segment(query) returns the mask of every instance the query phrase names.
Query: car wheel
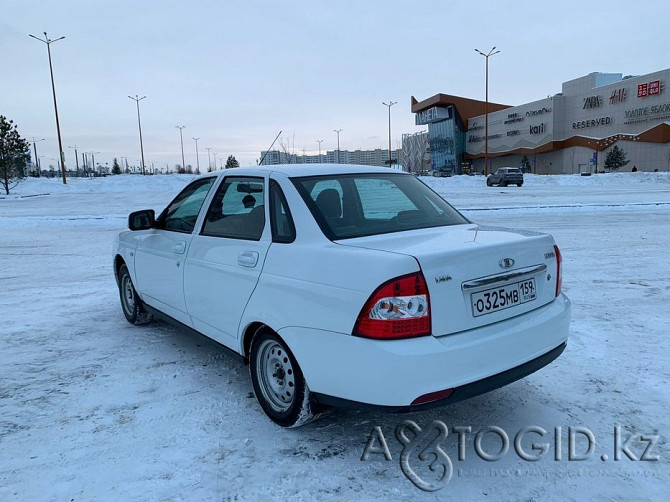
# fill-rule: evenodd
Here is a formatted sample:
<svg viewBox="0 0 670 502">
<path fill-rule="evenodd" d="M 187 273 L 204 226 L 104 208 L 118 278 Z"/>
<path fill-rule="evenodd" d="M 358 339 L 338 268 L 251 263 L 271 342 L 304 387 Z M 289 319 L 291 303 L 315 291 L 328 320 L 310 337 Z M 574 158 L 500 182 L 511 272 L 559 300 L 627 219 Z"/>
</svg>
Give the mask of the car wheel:
<svg viewBox="0 0 670 502">
<path fill-rule="evenodd" d="M 134 325 L 143 325 L 149 323 L 153 318 L 149 313 L 145 311 L 143 304 L 136 291 L 133 285 L 127 266 L 124 263 L 119 270 L 119 290 L 121 303 L 123 312 L 127 320 Z"/>
<path fill-rule="evenodd" d="M 517 183 L 518 188 L 519 187 L 522 187 L 523 183 Z"/>
<path fill-rule="evenodd" d="M 492 183 L 491 180 L 487 179 L 486 183 L 488 187 L 494 186 L 493 185 Z"/>
<path fill-rule="evenodd" d="M 508 186 L 508 182 L 506 181 L 502 181 L 500 184 L 501 187 L 506 187 Z"/>
<path fill-rule="evenodd" d="M 250 351 L 250 373 L 255 394 L 262 408 L 268 417 L 282 427 L 296 427 L 306 424 L 318 416 L 316 406 L 311 397 L 310 392 L 297 361 L 282 339 L 273 332 L 267 329 L 262 329 L 253 339 Z"/>
</svg>

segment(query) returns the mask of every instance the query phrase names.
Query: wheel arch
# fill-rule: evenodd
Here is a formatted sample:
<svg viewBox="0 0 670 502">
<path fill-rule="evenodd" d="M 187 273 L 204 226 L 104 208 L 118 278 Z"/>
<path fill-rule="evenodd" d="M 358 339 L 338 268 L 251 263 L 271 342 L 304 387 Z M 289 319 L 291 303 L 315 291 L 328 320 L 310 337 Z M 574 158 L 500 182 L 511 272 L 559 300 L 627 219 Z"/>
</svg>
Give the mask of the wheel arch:
<svg viewBox="0 0 670 502">
<path fill-rule="evenodd" d="M 117 254 L 114 259 L 114 274 L 117 285 L 119 284 L 119 274 L 121 266 L 125 264 L 127 266 L 123 257 L 119 254 Z"/>
<path fill-rule="evenodd" d="M 249 324 L 244 330 L 242 338 L 242 355 L 244 360 L 244 364 L 247 365 L 249 364 L 250 351 L 253 339 L 258 332 L 266 328 L 279 336 L 276 331 L 264 323 L 259 321 L 254 321 Z"/>
</svg>

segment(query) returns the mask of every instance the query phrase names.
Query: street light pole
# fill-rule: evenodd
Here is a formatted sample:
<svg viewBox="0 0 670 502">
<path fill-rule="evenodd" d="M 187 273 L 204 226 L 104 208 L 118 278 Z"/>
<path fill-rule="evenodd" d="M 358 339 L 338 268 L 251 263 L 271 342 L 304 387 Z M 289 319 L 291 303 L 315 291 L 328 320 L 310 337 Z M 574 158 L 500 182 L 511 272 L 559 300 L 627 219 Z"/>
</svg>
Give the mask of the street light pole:
<svg viewBox="0 0 670 502">
<path fill-rule="evenodd" d="M 183 137 L 182 130 L 187 126 L 175 126 L 180 132 L 181 151 L 182 155 L 182 168 L 185 172 L 186 169 L 185 164 L 184 154 L 183 145 Z"/>
<path fill-rule="evenodd" d="M 58 139 L 61 164 L 62 180 L 65 185 L 67 183 L 66 176 L 65 160 L 62 143 L 59 120 L 56 97 L 55 86 L 53 74 L 52 63 L 50 49 L 50 44 L 65 38 L 64 36 L 54 40 L 50 40 L 47 35 L 47 32 L 44 32 L 45 40 L 30 34 L 28 35 L 46 44 L 47 46 L 50 72 L 54 105 Z"/>
<path fill-rule="evenodd" d="M 70 146 L 67 148 L 73 148 L 75 152 L 75 156 L 76 166 L 77 178 L 79 175 L 79 169 L 78 158 L 77 147 L 75 144 L 74 146 Z"/>
<path fill-rule="evenodd" d="M 206 149 L 208 153 L 208 172 L 211 171 L 211 156 L 210 152 L 212 148 L 211 147 L 207 147 Z"/>
<path fill-rule="evenodd" d="M 41 177 L 41 171 L 38 154 L 37 155 L 36 143 L 45 140 L 45 138 L 39 139 L 36 140 L 34 136 L 32 142 L 33 142 L 35 157 L 35 165 L 37 169 L 38 178 L 40 175 Z"/>
<path fill-rule="evenodd" d="M 216 160 L 217 153 L 215 152 L 213 153 L 214 159 L 214 169 L 216 172 L 217 168 L 217 158 Z"/>
<path fill-rule="evenodd" d="M 337 136 L 337 162 L 339 165 L 340 161 L 340 147 L 339 134 L 344 130 L 342 129 L 337 129 L 333 131 L 336 132 Z"/>
<path fill-rule="evenodd" d="M 321 143 L 324 141 L 322 140 L 316 140 L 319 145 L 319 163 L 321 163 Z"/>
<path fill-rule="evenodd" d="M 95 159 L 94 155 L 97 153 L 102 153 L 100 152 L 89 152 L 91 153 L 92 163 L 92 170 L 95 177 L 96 170 Z"/>
<path fill-rule="evenodd" d="M 196 151 L 196 159 L 197 169 L 197 173 L 200 174 L 199 163 L 198 141 L 201 138 L 191 138 L 195 141 Z"/>
<path fill-rule="evenodd" d="M 486 54 L 476 48 L 475 51 L 486 58 L 486 85 L 485 112 L 485 170 L 484 172 L 485 176 L 488 175 L 489 166 L 488 165 L 488 61 L 489 57 L 496 54 L 500 52 L 500 50 L 495 51 L 496 47 L 495 46 Z"/>
<path fill-rule="evenodd" d="M 143 149 L 143 145 L 141 125 L 140 114 L 139 101 L 140 101 L 146 98 L 146 95 L 140 98 L 137 94 L 135 97 L 129 96 L 128 97 L 136 102 L 137 107 L 138 123 L 141 152 L 142 170 L 142 175 L 145 175 L 145 166 Z"/>
<path fill-rule="evenodd" d="M 389 142 L 388 151 L 389 159 L 388 158 L 389 165 L 389 169 L 391 166 L 392 157 L 391 152 L 391 106 L 398 103 L 390 100 L 389 99 L 389 103 L 382 102 L 382 104 L 388 107 L 388 111 L 389 133 Z"/>
</svg>

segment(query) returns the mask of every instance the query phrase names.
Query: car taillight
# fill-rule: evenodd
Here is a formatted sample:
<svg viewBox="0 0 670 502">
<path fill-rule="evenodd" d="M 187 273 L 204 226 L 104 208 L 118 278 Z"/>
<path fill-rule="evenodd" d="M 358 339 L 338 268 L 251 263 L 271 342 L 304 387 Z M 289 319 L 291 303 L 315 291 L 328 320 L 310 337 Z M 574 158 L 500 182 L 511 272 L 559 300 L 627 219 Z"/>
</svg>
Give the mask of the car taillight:
<svg viewBox="0 0 670 502">
<path fill-rule="evenodd" d="M 556 280 L 556 287 L 555 296 L 558 297 L 561 292 L 562 284 L 562 256 L 560 251 L 557 245 L 554 245 L 555 252 L 557 265 Z"/>
<path fill-rule="evenodd" d="M 368 338 L 381 339 L 395 339 L 424 336 L 429 335 L 431 330 L 430 304 L 428 289 L 421 271 L 393 279 L 383 284 L 373 293 L 365 304 L 359 315 L 353 331 L 354 335 Z"/>
</svg>

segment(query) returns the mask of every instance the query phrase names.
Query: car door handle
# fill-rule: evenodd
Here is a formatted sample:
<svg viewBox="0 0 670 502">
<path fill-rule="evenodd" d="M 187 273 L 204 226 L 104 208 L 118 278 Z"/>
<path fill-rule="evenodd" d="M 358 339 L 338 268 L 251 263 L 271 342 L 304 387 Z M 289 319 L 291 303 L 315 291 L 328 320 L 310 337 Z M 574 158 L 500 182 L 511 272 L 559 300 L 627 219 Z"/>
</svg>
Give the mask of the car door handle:
<svg viewBox="0 0 670 502">
<path fill-rule="evenodd" d="M 176 243 L 172 246 L 172 252 L 176 253 L 177 254 L 182 254 L 185 252 L 186 248 L 186 243 L 185 241 L 181 241 Z"/>
<path fill-rule="evenodd" d="M 258 259 L 259 255 L 257 252 L 250 251 L 246 251 L 239 254 L 237 258 L 237 261 L 239 265 L 252 268 L 257 264 Z"/>
</svg>

